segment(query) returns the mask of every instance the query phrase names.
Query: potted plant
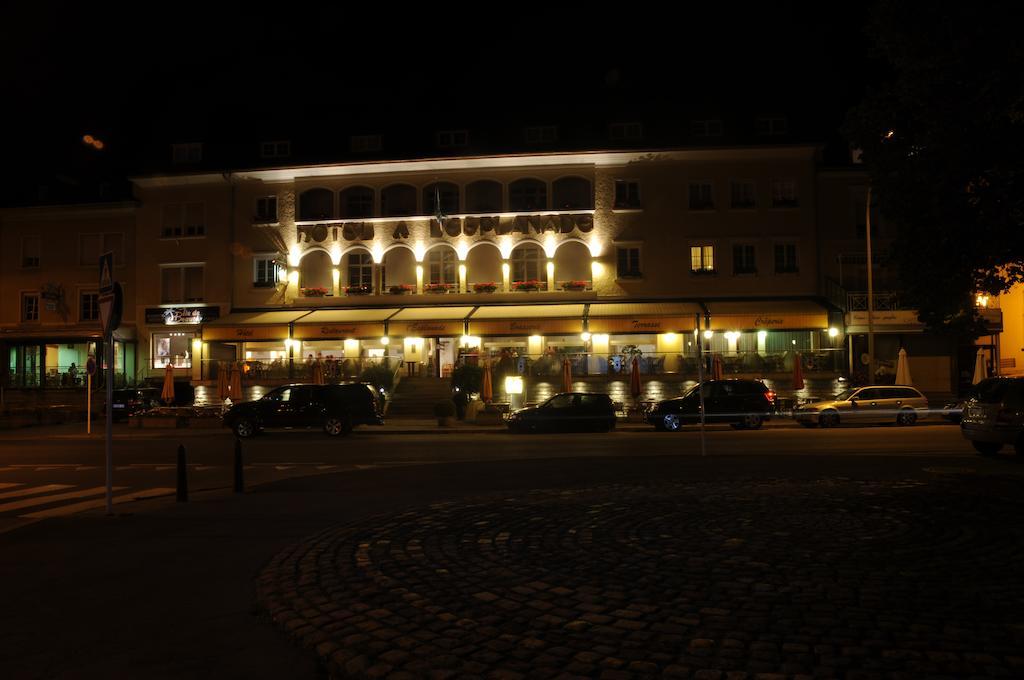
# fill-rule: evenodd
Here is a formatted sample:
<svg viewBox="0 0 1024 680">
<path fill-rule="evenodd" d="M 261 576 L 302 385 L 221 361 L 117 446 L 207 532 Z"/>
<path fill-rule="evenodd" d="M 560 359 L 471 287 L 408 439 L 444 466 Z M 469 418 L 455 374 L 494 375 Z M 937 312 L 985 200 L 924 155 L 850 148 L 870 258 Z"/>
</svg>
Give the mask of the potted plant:
<svg viewBox="0 0 1024 680">
<path fill-rule="evenodd" d="M 372 287 L 368 285 L 352 285 L 345 288 L 345 293 L 348 295 L 367 295 L 372 293 Z"/>
<path fill-rule="evenodd" d="M 447 283 L 429 283 L 424 286 L 424 290 L 429 293 L 447 293 L 452 287 L 452 285 Z"/>
<path fill-rule="evenodd" d="M 414 286 L 407 284 L 396 284 L 398 285 L 393 285 L 388 288 L 389 293 L 393 295 L 402 295 L 407 293 L 411 293 L 414 289 Z"/>
<path fill-rule="evenodd" d="M 455 404 L 450 398 L 436 403 L 434 407 L 434 413 L 437 418 L 439 426 L 452 426 L 456 412 Z"/>
<path fill-rule="evenodd" d="M 539 280 L 531 279 L 532 280 L 518 281 L 514 282 L 513 285 L 514 290 L 519 291 L 535 291 L 539 290 L 541 283 Z"/>
<path fill-rule="evenodd" d="M 482 282 L 473 284 L 473 288 L 474 292 L 481 293 L 494 293 L 497 289 L 497 284 L 494 282 Z"/>
<path fill-rule="evenodd" d="M 562 289 L 568 291 L 582 291 L 587 289 L 588 283 L 587 281 L 577 280 L 571 281 L 566 281 L 562 283 Z"/>
<path fill-rule="evenodd" d="M 301 295 L 305 297 L 325 297 L 328 293 L 327 289 L 323 287 L 310 287 L 308 288 L 301 288 L 300 291 Z"/>
</svg>

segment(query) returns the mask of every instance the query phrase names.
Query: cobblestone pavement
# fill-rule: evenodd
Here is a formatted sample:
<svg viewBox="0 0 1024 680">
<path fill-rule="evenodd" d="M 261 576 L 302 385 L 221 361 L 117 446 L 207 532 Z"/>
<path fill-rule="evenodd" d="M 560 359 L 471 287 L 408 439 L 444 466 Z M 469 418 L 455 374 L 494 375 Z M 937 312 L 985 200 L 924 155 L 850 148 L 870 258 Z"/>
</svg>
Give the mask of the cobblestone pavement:
<svg viewBox="0 0 1024 680">
<path fill-rule="evenodd" d="M 277 555 L 259 576 L 258 597 L 275 622 L 321 657 L 333 675 L 375 678 L 639 678 L 654 677 L 731 678 L 836 677 L 859 678 L 1024 676 L 1024 530 L 1021 526 L 1022 483 L 1011 479 L 942 475 L 930 479 L 887 483 L 836 478 L 813 482 L 673 483 L 528 493 L 440 504 L 323 532 Z"/>
</svg>

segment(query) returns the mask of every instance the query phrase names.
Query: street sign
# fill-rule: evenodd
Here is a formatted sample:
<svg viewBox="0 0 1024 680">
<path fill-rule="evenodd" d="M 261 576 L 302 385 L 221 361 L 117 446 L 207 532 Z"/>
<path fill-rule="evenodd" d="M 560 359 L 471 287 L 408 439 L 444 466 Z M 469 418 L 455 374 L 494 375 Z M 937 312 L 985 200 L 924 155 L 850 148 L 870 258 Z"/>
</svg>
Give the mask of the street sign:
<svg viewBox="0 0 1024 680">
<path fill-rule="evenodd" d="M 95 357 L 89 356 L 86 363 L 86 371 L 89 376 L 95 375 L 97 366 L 96 362 Z"/>
<path fill-rule="evenodd" d="M 104 332 L 108 334 L 119 327 L 123 311 L 123 295 L 121 285 L 114 281 L 111 292 L 100 295 L 98 299 L 99 305 L 100 316 Z"/>
<path fill-rule="evenodd" d="M 99 281 L 99 292 L 102 294 L 112 293 L 114 285 L 113 275 L 114 257 L 114 252 L 106 252 L 99 257 L 99 270 L 100 274 Z"/>
</svg>

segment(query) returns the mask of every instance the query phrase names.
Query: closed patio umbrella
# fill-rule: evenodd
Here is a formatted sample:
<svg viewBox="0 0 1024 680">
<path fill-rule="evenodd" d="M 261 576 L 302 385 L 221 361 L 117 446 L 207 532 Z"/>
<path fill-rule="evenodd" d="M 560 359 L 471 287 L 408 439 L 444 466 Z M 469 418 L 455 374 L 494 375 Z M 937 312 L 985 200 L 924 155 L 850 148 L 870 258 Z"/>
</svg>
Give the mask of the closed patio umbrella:
<svg viewBox="0 0 1024 680">
<path fill-rule="evenodd" d="M 169 362 L 165 368 L 165 373 L 161 395 L 161 399 L 169 406 L 174 400 L 175 396 L 173 367 Z"/>
<path fill-rule="evenodd" d="M 486 360 L 484 364 L 483 377 L 482 375 L 480 398 L 485 403 L 490 403 L 493 399 L 493 392 L 491 372 L 491 365 L 490 360 Z"/>
<path fill-rule="evenodd" d="M 630 381 L 630 392 L 635 401 L 641 395 L 642 391 L 640 372 L 640 364 L 639 357 L 635 356 L 632 361 Z"/>
<path fill-rule="evenodd" d="M 237 362 L 236 362 L 231 365 L 230 388 L 230 392 L 232 399 L 236 402 L 241 400 L 242 390 L 241 370 Z"/>
<path fill-rule="evenodd" d="M 979 349 L 976 356 L 976 361 L 972 384 L 977 384 L 988 378 L 987 362 L 983 350 Z"/>
<path fill-rule="evenodd" d="M 905 349 L 901 348 L 898 354 L 898 358 L 895 385 L 903 385 L 912 386 L 912 380 L 909 367 L 909 362 L 906 351 Z"/>
<path fill-rule="evenodd" d="M 227 364 L 224 362 L 219 362 L 217 366 L 218 370 L 217 381 L 217 393 L 220 400 L 223 401 L 229 397 L 229 370 Z"/>
<path fill-rule="evenodd" d="M 802 359 L 801 355 L 798 351 L 794 356 L 793 369 L 793 390 L 799 390 L 804 389 L 805 385 L 802 372 Z"/>
<path fill-rule="evenodd" d="M 723 376 L 723 365 L 721 357 L 718 353 L 713 356 L 712 364 L 711 379 L 714 380 L 722 380 Z"/>
<path fill-rule="evenodd" d="M 571 364 L 567 356 L 563 359 L 562 374 L 562 392 L 572 392 L 572 373 Z"/>
<path fill-rule="evenodd" d="M 321 360 L 317 359 L 314 363 L 312 369 L 312 380 L 313 384 L 324 385 L 324 368 Z"/>
</svg>

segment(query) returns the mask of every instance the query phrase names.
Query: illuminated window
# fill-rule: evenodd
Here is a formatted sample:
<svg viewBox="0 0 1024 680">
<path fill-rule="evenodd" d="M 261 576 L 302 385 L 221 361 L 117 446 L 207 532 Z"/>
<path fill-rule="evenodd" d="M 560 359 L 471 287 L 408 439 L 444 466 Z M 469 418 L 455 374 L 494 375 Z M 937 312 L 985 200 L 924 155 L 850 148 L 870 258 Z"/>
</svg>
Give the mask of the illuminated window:
<svg viewBox="0 0 1024 680">
<path fill-rule="evenodd" d="M 715 270 L 714 255 L 714 246 L 710 245 L 691 246 L 691 271 L 694 273 L 713 273 Z"/>
<path fill-rule="evenodd" d="M 152 368 L 161 369 L 169 365 L 175 368 L 192 368 L 192 344 L 195 334 L 191 332 L 171 332 L 167 333 L 152 333 Z"/>
</svg>

